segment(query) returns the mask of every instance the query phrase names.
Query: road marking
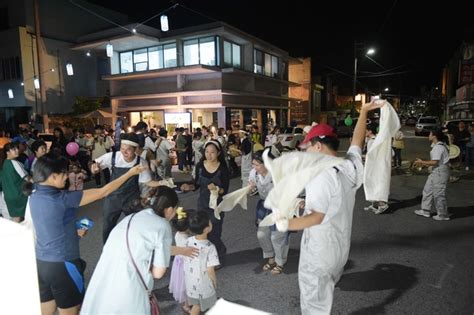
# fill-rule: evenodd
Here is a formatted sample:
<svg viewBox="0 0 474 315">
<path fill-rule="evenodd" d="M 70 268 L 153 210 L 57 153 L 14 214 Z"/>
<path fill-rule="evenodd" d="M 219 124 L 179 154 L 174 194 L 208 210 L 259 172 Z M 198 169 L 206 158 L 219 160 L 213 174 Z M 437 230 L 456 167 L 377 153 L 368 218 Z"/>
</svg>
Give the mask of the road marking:
<svg viewBox="0 0 474 315">
<path fill-rule="evenodd" d="M 435 285 L 429 285 L 435 288 L 440 289 L 442 288 L 442 283 L 451 269 L 453 269 L 454 265 L 450 264 L 446 264 L 446 267 L 441 275 L 441 276 L 437 284 Z"/>
</svg>

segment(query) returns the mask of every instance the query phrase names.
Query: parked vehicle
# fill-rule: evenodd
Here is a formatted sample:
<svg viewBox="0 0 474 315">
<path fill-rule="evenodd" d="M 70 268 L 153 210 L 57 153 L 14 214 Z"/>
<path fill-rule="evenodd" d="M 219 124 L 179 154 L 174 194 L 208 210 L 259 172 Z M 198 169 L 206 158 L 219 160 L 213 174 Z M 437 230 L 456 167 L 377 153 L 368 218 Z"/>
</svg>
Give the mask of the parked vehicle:
<svg viewBox="0 0 474 315">
<path fill-rule="evenodd" d="M 425 135 L 429 135 L 430 131 L 440 127 L 440 123 L 438 118 L 433 116 L 423 116 L 425 117 L 420 117 L 417 122 L 415 128 L 415 134 L 416 136 Z"/>
<path fill-rule="evenodd" d="M 405 125 L 408 126 L 415 126 L 417 121 L 417 118 L 415 117 L 408 117 L 405 121 Z"/>
<path fill-rule="evenodd" d="M 294 149 L 298 148 L 299 144 L 304 140 L 303 131 L 303 130 L 304 129 L 296 127 L 296 128 L 289 127 L 282 129 L 282 133 L 278 136 L 279 141 L 283 146 L 286 149 L 294 150 Z M 270 145 L 270 140 L 272 135 L 268 134 L 265 140 L 265 147 L 271 146 Z"/>
<path fill-rule="evenodd" d="M 458 119 L 448 120 L 444 122 L 443 127 L 443 128 L 447 128 L 449 134 L 453 134 L 454 130 L 458 129 L 458 125 L 460 121 L 464 121 L 466 125 L 466 129 L 470 124 L 473 124 L 474 123 L 474 119 L 471 119 L 467 118 L 465 119 Z"/>
</svg>

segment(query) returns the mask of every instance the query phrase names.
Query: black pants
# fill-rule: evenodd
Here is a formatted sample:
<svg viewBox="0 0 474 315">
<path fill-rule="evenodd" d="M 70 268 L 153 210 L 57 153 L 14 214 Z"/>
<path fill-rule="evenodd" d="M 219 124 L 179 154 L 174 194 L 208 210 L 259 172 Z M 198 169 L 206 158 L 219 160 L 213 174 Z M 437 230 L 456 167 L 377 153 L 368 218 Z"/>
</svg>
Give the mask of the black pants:
<svg viewBox="0 0 474 315">
<path fill-rule="evenodd" d="M 108 184 L 110 181 L 110 176 L 111 178 L 110 171 L 108 168 L 104 168 L 102 172 L 104 176 L 105 184 Z M 99 171 L 99 173 L 95 175 L 95 181 L 97 186 L 100 186 L 101 184 L 101 174 Z"/>
<path fill-rule="evenodd" d="M 88 179 L 92 178 L 91 177 L 91 172 L 88 164 L 89 164 L 90 157 L 87 153 L 86 151 L 79 151 L 77 157 L 77 159 L 81 166 L 81 168 L 87 172 Z"/>
<path fill-rule="evenodd" d="M 184 151 L 178 151 L 177 154 L 178 162 L 178 166 L 179 170 L 184 170 L 184 166 L 186 165 L 186 152 Z"/>
<path fill-rule="evenodd" d="M 225 262 L 225 258 L 227 250 L 227 249 L 223 242 L 221 238 L 222 232 L 222 227 L 224 219 L 224 213 L 220 213 L 221 218 L 219 221 L 214 215 L 214 210 L 210 209 L 207 210 L 207 211 L 210 217 L 212 225 L 212 231 L 208 234 L 208 238 L 215 246 L 218 253 L 219 259 L 222 266 Z"/>
<path fill-rule="evenodd" d="M 395 167 L 401 167 L 402 163 L 402 159 L 401 154 L 402 149 L 394 148 L 393 147 L 394 151 L 394 161 Z"/>
</svg>

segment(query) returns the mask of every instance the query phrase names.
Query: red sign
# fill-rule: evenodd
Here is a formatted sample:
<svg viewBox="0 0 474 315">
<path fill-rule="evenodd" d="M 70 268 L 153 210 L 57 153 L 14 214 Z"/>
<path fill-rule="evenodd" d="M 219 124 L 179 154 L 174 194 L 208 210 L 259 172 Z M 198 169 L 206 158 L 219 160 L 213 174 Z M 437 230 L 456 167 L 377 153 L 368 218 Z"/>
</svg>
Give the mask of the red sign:
<svg viewBox="0 0 474 315">
<path fill-rule="evenodd" d="M 474 83 L 474 58 L 472 58 L 468 60 L 460 60 L 459 77 L 459 85 L 469 84 L 470 83 Z"/>
</svg>

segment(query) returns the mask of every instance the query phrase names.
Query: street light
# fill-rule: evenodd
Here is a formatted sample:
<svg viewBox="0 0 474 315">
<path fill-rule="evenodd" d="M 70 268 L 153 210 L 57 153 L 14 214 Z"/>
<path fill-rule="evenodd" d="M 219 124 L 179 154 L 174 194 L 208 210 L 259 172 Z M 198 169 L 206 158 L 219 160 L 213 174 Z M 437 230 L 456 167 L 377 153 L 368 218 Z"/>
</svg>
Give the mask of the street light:
<svg viewBox="0 0 474 315">
<path fill-rule="evenodd" d="M 355 112 L 355 107 L 356 99 L 355 101 L 356 95 L 356 90 L 357 72 L 358 60 L 357 56 L 358 46 L 362 43 L 356 43 L 358 42 L 354 41 L 354 64 L 353 83 L 353 91 L 352 96 L 353 94 L 353 100 L 351 108 L 351 117 L 354 116 Z M 365 56 L 369 55 L 373 55 L 375 53 L 375 49 L 374 48 L 370 48 L 366 51 Z"/>
</svg>

